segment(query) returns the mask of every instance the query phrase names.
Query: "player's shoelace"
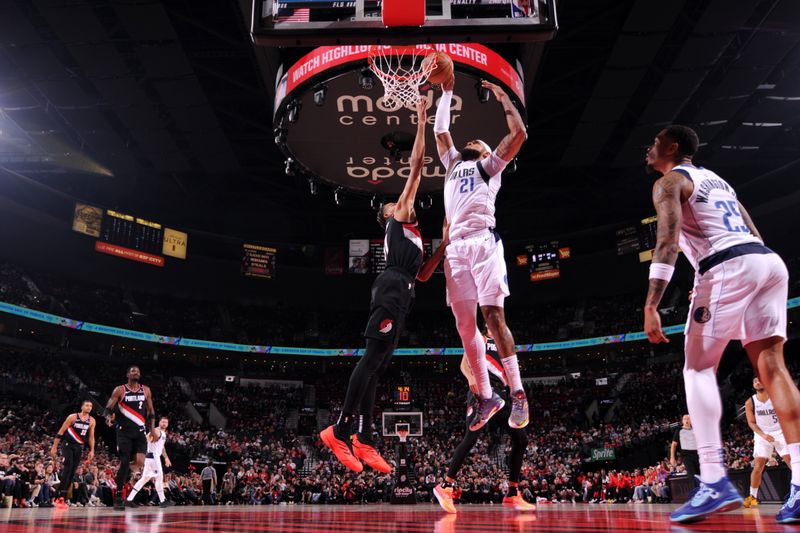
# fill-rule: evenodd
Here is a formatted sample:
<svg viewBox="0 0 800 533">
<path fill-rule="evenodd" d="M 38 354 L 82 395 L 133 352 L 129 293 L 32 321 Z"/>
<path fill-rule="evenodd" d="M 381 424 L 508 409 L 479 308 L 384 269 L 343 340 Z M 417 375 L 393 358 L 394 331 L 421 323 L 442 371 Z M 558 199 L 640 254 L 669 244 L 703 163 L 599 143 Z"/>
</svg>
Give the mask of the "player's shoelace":
<svg viewBox="0 0 800 533">
<path fill-rule="evenodd" d="M 708 498 L 712 497 L 719 492 L 703 483 L 701 485 L 692 490 L 689 495 L 689 498 L 692 506 L 698 506 L 704 503 Z"/>
</svg>

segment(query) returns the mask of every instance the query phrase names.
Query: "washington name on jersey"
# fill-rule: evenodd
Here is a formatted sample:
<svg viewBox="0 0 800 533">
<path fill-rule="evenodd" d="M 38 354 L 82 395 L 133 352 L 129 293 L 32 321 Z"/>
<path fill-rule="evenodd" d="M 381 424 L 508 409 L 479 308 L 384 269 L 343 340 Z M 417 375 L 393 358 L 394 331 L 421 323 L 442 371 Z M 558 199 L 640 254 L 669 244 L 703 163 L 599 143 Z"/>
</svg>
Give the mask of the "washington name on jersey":
<svg viewBox="0 0 800 533">
<path fill-rule="evenodd" d="M 737 245 L 752 243 L 763 244 L 761 240 L 751 233 L 741 214 L 735 190 L 725 180 L 710 170 L 689 164 L 685 164 L 674 167 L 673 171 L 682 174 L 693 183 L 693 193 L 682 206 L 682 220 L 679 246 L 695 269 L 699 270 L 700 262 L 712 255 Z"/>
</svg>

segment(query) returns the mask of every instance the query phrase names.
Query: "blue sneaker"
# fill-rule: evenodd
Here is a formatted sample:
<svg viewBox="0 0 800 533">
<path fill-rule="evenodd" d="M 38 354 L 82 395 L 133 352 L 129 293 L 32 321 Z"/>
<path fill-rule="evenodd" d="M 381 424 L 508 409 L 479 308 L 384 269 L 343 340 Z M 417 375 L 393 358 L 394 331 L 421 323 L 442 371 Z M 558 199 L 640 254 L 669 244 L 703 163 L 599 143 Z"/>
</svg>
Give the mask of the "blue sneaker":
<svg viewBox="0 0 800 533">
<path fill-rule="evenodd" d="M 479 399 L 469 427 L 469 431 L 477 431 L 483 427 L 491 418 L 493 416 L 505 406 L 505 402 L 497 393 L 493 392 L 492 397 L 488 399 Z"/>
<path fill-rule="evenodd" d="M 791 487 L 790 492 L 787 496 L 782 507 L 776 516 L 777 522 L 782 524 L 795 523 L 800 522 L 800 486 L 792 484 Z"/>
<path fill-rule="evenodd" d="M 701 520 L 714 513 L 733 510 L 742 506 L 744 501 L 736 488 L 726 476 L 712 484 L 703 483 L 698 476 L 695 476 L 700 485 L 689 494 L 689 500 L 683 505 L 670 514 L 670 520 L 674 522 L 687 523 Z"/>
</svg>

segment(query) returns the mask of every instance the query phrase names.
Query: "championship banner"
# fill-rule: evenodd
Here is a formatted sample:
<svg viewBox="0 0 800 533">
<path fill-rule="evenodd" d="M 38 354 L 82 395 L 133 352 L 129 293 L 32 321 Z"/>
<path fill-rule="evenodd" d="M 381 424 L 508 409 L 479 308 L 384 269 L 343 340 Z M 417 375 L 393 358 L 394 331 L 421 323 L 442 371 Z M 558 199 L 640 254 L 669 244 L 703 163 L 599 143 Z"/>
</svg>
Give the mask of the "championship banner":
<svg viewBox="0 0 800 533">
<path fill-rule="evenodd" d="M 103 213 L 103 209 L 86 204 L 76 203 L 75 206 L 72 227 L 73 231 L 85 234 L 94 237 L 100 237 Z"/>
<path fill-rule="evenodd" d="M 164 230 L 163 247 L 162 253 L 165 255 L 181 259 L 186 259 L 187 252 L 188 236 L 186 233 L 166 227 Z"/>
</svg>

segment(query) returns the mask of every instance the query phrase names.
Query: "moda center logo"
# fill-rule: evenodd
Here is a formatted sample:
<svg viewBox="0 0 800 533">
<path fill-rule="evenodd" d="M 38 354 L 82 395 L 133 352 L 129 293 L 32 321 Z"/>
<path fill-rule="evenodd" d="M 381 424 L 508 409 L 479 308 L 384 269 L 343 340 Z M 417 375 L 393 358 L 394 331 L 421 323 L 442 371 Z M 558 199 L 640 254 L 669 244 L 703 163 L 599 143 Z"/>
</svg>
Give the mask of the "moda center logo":
<svg viewBox="0 0 800 533">
<path fill-rule="evenodd" d="M 417 126 L 417 113 L 404 108 L 393 110 L 386 106 L 384 95 L 375 99 L 367 95 L 346 95 L 338 96 L 336 103 L 339 124 L 346 127 L 372 127 L 399 126 L 410 123 L 413 127 Z M 410 177 L 410 157 L 401 157 L 397 159 L 388 154 L 381 157 L 368 156 L 362 157 L 346 156 L 345 169 L 348 177 L 358 180 L 367 180 L 376 184 L 395 177 L 406 179 Z M 423 161 L 422 178 L 445 178 L 445 169 L 430 156 L 426 156 Z M 456 124 L 461 115 L 463 99 L 454 94 L 451 107 L 451 127 Z M 435 120 L 435 113 L 431 113 L 431 108 L 438 105 L 439 100 L 432 89 L 423 95 L 427 98 L 429 114 L 427 121 L 431 128 Z"/>
</svg>

